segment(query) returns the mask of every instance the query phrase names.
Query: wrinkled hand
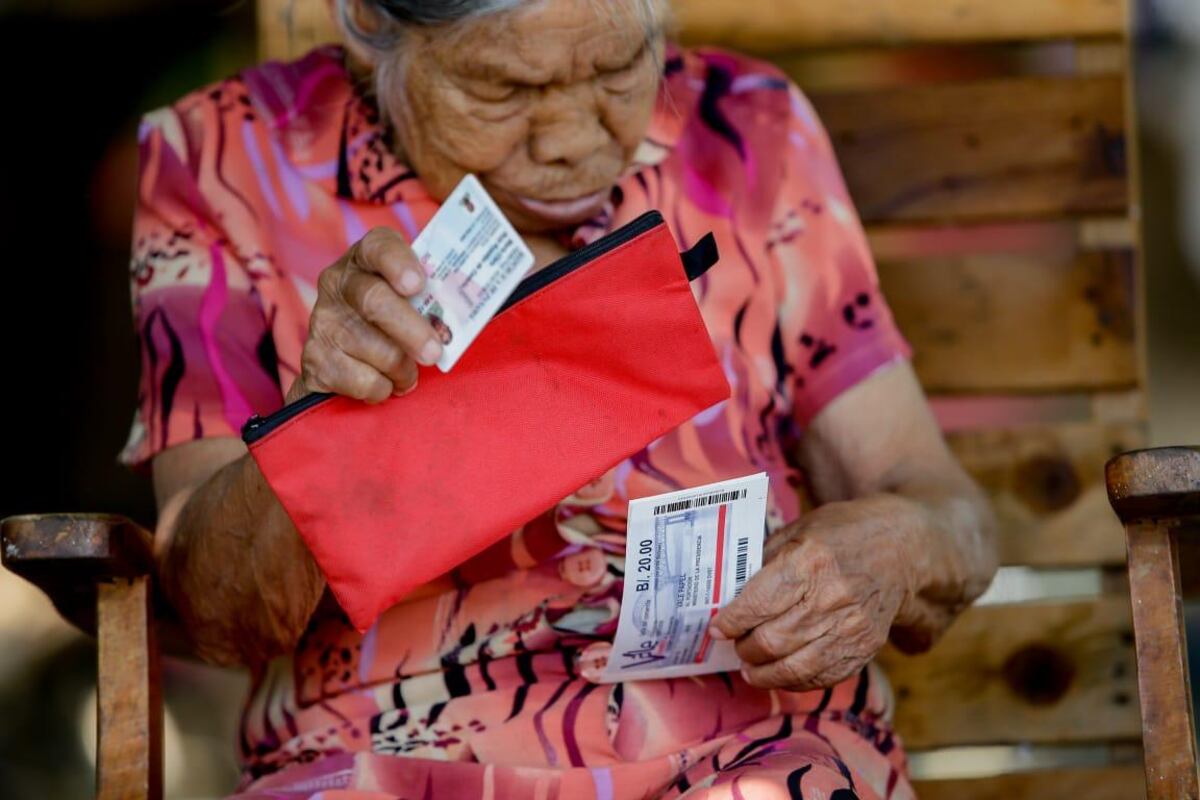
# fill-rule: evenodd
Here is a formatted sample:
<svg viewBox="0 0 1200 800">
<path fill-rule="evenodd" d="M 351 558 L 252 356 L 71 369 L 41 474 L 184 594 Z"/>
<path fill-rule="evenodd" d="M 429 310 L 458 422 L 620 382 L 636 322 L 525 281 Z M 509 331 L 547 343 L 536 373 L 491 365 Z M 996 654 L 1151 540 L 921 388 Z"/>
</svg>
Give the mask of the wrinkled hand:
<svg viewBox="0 0 1200 800">
<path fill-rule="evenodd" d="M 907 554 L 907 500 L 884 495 L 823 506 L 773 536 L 768 543 L 763 569 L 748 582 L 739 597 L 719 613 L 713 624 L 714 634 L 736 641 L 736 649 L 744 664 L 743 674 L 753 686 L 801 691 L 828 687 L 855 674 L 870 661 L 888 640 L 889 632 L 913 586 Z"/>
<path fill-rule="evenodd" d="M 420 292 L 426 280 L 423 268 L 405 240 L 397 233 L 385 228 L 374 228 L 348 250 L 340 259 L 321 273 L 318 280 L 318 296 L 310 316 L 309 333 L 301 357 L 301 374 L 287 394 L 288 403 L 312 391 L 331 392 L 370 402 L 379 402 L 394 394 L 402 394 L 412 389 L 417 381 L 417 364 L 432 366 L 440 356 L 443 347 L 429 322 L 413 308 L 409 299 Z"/>
</svg>

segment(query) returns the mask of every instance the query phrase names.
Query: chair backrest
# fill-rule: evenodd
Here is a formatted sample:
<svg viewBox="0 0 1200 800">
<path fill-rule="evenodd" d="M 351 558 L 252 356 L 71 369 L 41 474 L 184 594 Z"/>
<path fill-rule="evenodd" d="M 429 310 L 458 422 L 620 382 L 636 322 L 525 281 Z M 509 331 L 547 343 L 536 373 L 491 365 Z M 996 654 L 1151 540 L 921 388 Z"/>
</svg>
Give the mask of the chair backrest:
<svg viewBox="0 0 1200 800">
<path fill-rule="evenodd" d="M 675 0 L 682 41 L 721 45 L 767 56 L 784 67 L 811 96 L 831 132 L 878 259 L 884 290 L 916 353 L 915 364 L 956 453 L 991 495 L 1002 522 L 1004 564 L 1056 571 L 1060 596 L 972 608 L 931 653 L 917 658 L 883 655 L 899 698 L 897 723 L 915 764 L 923 798 L 1042 797 L 1136 798 L 1144 794 L 1133 642 L 1121 527 L 1106 503 L 1102 466 L 1110 456 L 1145 443 L 1145 410 L 1135 127 L 1129 76 L 1130 11 L 1125 0 L 777 0 Z M 323 0 L 259 0 L 260 38 L 264 57 L 286 57 L 335 38 Z M 987 745 L 1022 745 L 1000 752 Z"/>
</svg>

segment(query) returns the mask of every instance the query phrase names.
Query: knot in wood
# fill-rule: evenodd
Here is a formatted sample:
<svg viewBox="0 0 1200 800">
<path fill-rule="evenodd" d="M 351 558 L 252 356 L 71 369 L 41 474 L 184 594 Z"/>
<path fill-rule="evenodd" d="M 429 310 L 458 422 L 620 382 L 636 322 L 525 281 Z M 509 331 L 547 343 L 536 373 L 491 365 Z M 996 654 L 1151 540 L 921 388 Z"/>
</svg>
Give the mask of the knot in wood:
<svg viewBox="0 0 1200 800">
<path fill-rule="evenodd" d="M 1006 683 L 1013 692 L 1031 705 L 1040 706 L 1052 705 L 1060 700 L 1069 689 L 1076 672 L 1074 663 L 1059 650 L 1045 644 L 1033 644 L 1025 647 L 1011 655 L 1004 664 L 1003 673 Z"/>
<path fill-rule="evenodd" d="M 1067 508 L 1078 499 L 1082 490 L 1081 482 L 1071 463 L 1064 458 L 1051 456 L 1035 456 L 1025 461 L 1018 467 L 1016 475 L 1016 492 L 1030 508 L 1043 513 L 1057 511 Z"/>
</svg>

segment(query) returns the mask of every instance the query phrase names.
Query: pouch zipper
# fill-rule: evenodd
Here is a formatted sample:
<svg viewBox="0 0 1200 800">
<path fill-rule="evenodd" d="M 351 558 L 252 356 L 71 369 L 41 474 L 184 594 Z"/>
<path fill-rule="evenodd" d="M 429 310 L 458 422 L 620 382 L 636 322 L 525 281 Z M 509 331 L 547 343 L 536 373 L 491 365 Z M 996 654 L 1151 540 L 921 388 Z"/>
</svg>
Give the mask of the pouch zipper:
<svg viewBox="0 0 1200 800">
<path fill-rule="evenodd" d="M 294 416 L 309 408 L 333 397 L 333 393 L 318 392 L 307 395 L 271 413 L 264 417 L 256 414 L 251 416 L 242 428 L 241 434 L 244 442 L 248 444 L 255 442 Z"/>
<path fill-rule="evenodd" d="M 519 302 L 603 255 L 664 223 L 661 214 L 654 209 L 644 213 L 626 225 L 563 257 L 521 281 L 497 312 L 497 316 Z M 331 393 L 311 393 L 265 416 L 253 415 L 244 425 L 241 432 L 243 441 L 248 444 L 256 442 L 296 415 L 335 396 Z"/>
</svg>

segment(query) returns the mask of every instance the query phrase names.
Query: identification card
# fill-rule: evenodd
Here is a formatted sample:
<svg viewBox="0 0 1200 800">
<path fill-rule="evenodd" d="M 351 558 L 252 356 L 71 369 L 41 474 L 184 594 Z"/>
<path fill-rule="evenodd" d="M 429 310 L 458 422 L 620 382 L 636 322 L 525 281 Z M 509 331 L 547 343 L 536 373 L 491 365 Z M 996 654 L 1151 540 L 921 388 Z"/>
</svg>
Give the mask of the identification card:
<svg viewBox="0 0 1200 800">
<path fill-rule="evenodd" d="M 766 473 L 629 502 L 624 588 L 621 612 L 613 647 L 599 680 L 605 682 L 688 676 L 741 669 L 741 663 L 731 642 L 712 639 L 708 629 L 718 610 L 732 601 L 762 565 L 768 483 Z"/>
<path fill-rule="evenodd" d="M 426 288 L 412 302 L 417 311 L 428 319 L 442 342 L 444 351 L 436 366 L 447 373 L 516 287 L 535 262 L 532 253 L 474 175 L 468 174 L 452 192 L 411 245 L 424 268 L 427 278 Z"/>
</svg>

